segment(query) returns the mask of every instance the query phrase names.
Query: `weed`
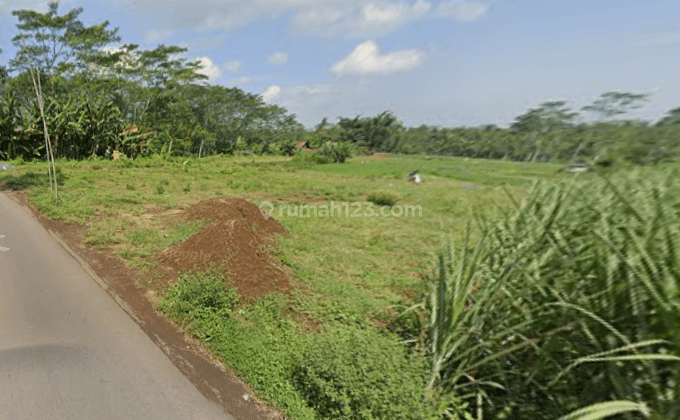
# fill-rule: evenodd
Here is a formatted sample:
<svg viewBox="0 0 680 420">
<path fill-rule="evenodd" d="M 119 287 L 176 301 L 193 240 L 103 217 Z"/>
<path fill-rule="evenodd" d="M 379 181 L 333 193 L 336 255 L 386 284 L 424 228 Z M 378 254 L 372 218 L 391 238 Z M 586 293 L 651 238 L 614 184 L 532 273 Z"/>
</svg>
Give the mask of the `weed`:
<svg viewBox="0 0 680 420">
<path fill-rule="evenodd" d="M 388 206 L 390 207 L 395 205 L 400 199 L 398 195 L 392 192 L 388 191 L 377 191 L 379 192 L 372 193 L 367 197 L 367 201 L 372 202 L 379 206 Z"/>
</svg>

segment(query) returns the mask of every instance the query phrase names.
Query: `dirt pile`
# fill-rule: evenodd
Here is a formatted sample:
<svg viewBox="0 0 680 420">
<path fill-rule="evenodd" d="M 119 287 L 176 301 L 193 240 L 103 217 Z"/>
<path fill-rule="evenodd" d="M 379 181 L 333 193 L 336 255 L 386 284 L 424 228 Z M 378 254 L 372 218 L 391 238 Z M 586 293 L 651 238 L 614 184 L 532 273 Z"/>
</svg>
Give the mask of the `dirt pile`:
<svg viewBox="0 0 680 420">
<path fill-rule="evenodd" d="M 181 273 L 192 271 L 196 267 L 203 270 L 210 264 L 219 264 L 226 261 L 226 272 L 229 282 L 238 289 L 242 297 L 255 297 L 273 291 L 287 292 L 290 288 L 288 277 L 279 261 L 270 254 L 269 248 L 274 235 L 286 233 L 285 228 L 271 218 L 265 219 L 260 212 L 259 208 L 244 199 L 234 198 L 215 198 L 200 202 L 179 215 L 179 220 L 188 221 L 210 218 L 212 224 L 181 242 L 167 249 L 160 254 L 161 263 L 157 269 L 167 275 L 165 282 L 174 282 Z"/>
</svg>

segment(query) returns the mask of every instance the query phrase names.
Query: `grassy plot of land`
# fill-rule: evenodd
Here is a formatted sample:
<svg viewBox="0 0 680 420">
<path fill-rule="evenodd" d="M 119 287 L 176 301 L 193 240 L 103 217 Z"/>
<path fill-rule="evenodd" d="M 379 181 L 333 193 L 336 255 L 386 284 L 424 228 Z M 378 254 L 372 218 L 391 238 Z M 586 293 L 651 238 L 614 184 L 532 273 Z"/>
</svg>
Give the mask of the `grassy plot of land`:
<svg viewBox="0 0 680 420">
<path fill-rule="evenodd" d="M 424 413 L 410 405 L 422 391 L 428 371 L 422 358 L 407 358 L 396 337 L 379 332 L 395 325 L 395 314 L 420 298 L 444 237 L 459 238 L 475 214 L 492 214 L 510 204 L 505 190 L 521 197 L 535 178 L 557 179 L 559 165 L 520 163 L 451 158 L 381 156 L 355 158 L 345 164 L 314 165 L 278 157 L 213 157 L 189 160 L 152 158 L 120 162 L 100 161 L 58 162 L 62 205 L 56 207 L 50 200 L 45 163 L 14 163 L 16 170 L 0 174 L 6 188 L 25 188 L 36 207 L 49 217 L 70 223 L 87 224 L 85 244 L 116 251 L 131 267 L 141 271 L 145 284 L 163 294 L 167 289 L 160 279 L 144 277 L 159 261 L 158 253 L 210 224 L 209 220 L 181 221 L 175 216 L 200 201 L 216 197 L 244 197 L 257 206 L 265 200 L 273 204 L 272 216 L 290 232 L 277 238 L 274 254 L 290 270 L 292 290 L 287 295 L 271 294 L 252 300 L 243 300 L 230 288 L 221 295 L 216 285 L 230 282 L 215 271 L 184 278 L 169 290 L 160 307 L 199 337 L 263 397 L 295 418 L 349 418 L 351 412 L 366 410 L 400 418 L 418 418 Z M 291 205 L 324 205 L 359 202 L 349 208 L 349 216 L 317 217 L 294 216 Z M 370 201 L 421 208 L 422 214 L 395 216 L 365 216 Z M 333 365 L 347 367 L 335 372 L 319 371 L 318 365 L 304 365 L 318 357 L 339 360 Z M 329 376 L 340 388 L 331 400 L 321 390 Z M 406 174 L 418 168 L 425 181 L 419 185 L 406 182 Z M 390 396 L 369 394 L 380 389 L 376 381 L 399 391 Z M 356 407 L 356 401 L 373 401 L 374 406 Z M 352 398 L 342 389 L 356 389 Z"/>
</svg>

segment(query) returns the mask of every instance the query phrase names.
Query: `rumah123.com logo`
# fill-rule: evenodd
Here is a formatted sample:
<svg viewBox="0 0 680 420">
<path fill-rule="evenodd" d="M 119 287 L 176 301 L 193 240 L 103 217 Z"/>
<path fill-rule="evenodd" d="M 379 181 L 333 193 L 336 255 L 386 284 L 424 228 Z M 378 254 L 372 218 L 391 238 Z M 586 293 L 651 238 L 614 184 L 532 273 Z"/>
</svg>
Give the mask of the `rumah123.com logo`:
<svg viewBox="0 0 680 420">
<path fill-rule="evenodd" d="M 8 248 L 7 248 L 0 246 L 0 251 L 7 251 L 10 249 Z M 5 237 L 4 235 L 0 235 L 0 239 Z"/>
</svg>

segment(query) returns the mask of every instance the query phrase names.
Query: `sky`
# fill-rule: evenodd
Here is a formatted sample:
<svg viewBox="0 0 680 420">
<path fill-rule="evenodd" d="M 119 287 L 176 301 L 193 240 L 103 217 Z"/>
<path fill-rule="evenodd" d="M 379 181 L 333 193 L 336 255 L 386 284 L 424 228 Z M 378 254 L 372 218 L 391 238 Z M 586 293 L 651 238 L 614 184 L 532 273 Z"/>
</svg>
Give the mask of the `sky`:
<svg viewBox="0 0 680 420">
<path fill-rule="evenodd" d="M 120 32 L 121 44 L 134 43 L 151 50 L 159 44 L 187 47 L 186 58 L 201 61 L 210 83 L 239 88 L 262 96 L 265 102 L 283 106 L 309 128 L 326 118 L 335 123 L 338 117 L 373 116 L 389 109 L 406 125 L 473 126 L 488 124 L 507 126 L 517 116 L 545 101 L 562 100 L 575 110 L 594 101 L 602 92 L 615 91 L 650 94 L 644 107 L 629 113 L 629 117 L 655 121 L 680 104 L 680 0 L 418 0 L 414 1 L 298 0 L 65 0 L 60 3 L 60 15 L 76 7 L 82 7 L 81 21 L 87 26 L 107 21 Z M 10 11 L 20 9 L 47 10 L 47 2 L 28 0 L 0 0 L 0 63 L 7 63 L 15 54 L 10 40 L 16 33 L 16 19 Z"/>
</svg>

